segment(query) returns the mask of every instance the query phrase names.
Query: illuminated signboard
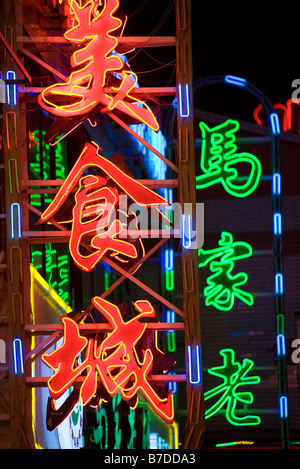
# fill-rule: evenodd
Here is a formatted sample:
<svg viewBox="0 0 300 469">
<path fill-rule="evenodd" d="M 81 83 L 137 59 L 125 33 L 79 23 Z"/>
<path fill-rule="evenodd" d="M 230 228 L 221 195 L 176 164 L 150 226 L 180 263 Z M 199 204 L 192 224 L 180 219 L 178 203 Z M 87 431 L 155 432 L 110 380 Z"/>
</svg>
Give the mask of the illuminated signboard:
<svg viewBox="0 0 300 469">
<path fill-rule="evenodd" d="M 77 323 L 67 316 L 62 317 L 64 328 L 64 343 L 53 352 L 42 356 L 43 361 L 56 372 L 48 381 L 48 385 L 51 397 L 57 399 L 85 372 L 80 388 L 78 401 L 83 404 L 99 405 L 101 399 L 107 400 L 120 392 L 123 400 L 127 401 L 130 407 L 135 408 L 138 402 L 138 391 L 142 392 L 154 410 L 165 420 L 171 423 L 174 417 L 174 410 L 173 395 L 168 388 L 163 385 L 158 386 L 159 392 L 155 391 L 157 386 L 151 382 L 151 371 L 156 361 L 155 370 L 161 365 L 161 372 L 166 373 L 173 366 L 175 359 L 166 357 L 157 347 L 156 340 L 152 341 L 150 348 L 138 341 L 142 340 L 147 324 L 139 321 L 142 317 L 155 317 L 155 312 L 151 304 L 147 301 L 135 301 L 134 306 L 139 314 L 129 321 L 124 322 L 119 308 L 98 296 L 92 299 L 93 306 L 107 319 L 112 328 L 112 332 L 106 335 L 103 341 L 99 343 L 93 339 L 88 339 L 81 335 Z M 85 358 L 78 364 L 78 358 L 84 350 Z M 166 392 L 160 391 L 163 386 Z"/>
<path fill-rule="evenodd" d="M 247 386 L 260 383 L 260 377 L 256 376 L 247 376 L 255 364 L 252 360 L 245 358 L 242 364 L 235 360 L 235 352 L 231 349 L 224 349 L 219 352 L 223 359 L 223 365 L 218 367 L 214 367 L 207 370 L 210 374 L 218 377 L 224 380 L 222 384 L 204 393 L 204 400 L 207 401 L 218 395 L 221 395 L 217 401 L 211 407 L 206 410 L 205 415 L 206 419 L 210 418 L 226 406 L 226 418 L 230 424 L 238 426 L 251 425 L 257 425 L 261 422 L 260 417 L 254 415 L 250 415 L 241 417 L 237 416 L 237 404 L 239 403 L 248 405 L 253 403 L 253 393 L 237 390 L 242 386 Z"/>
<path fill-rule="evenodd" d="M 53 370 L 53 375 L 48 379 L 49 398 L 47 410 L 47 427 L 50 431 L 61 425 L 66 416 L 75 410 L 77 403 L 97 409 L 100 416 L 105 413 L 101 403 L 113 400 L 117 396 L 126 401 L 130 409 L 137 409 L 139 392 L 143 394 L 153 410 L 169 424 L 174 420 L 174 405 L 172 392 L 163 382 L 152 379 L 152 375 L 163 375 L 169 372 L 176 361 L 174 357 L 167 357 L 158 349 L 156 332 L 146 331 L 147 323 L 138 321 L 143 317 L 155 317 L 154 309 L 148 301 L 138 300 L 133 304 L 138 314 L 126 323 L 122 318 L 123 310 L 100 297 L 96 297 L 91 300 L 93 305 L 107 320 L 113 332 L 86 338 L 80 331 L 80 327 L 72 316 L 66 315 L 61 317 L 64 328 L 64 340 L 55 350 L 42 355 L 42 362 Z M 112 157 L 108 159 L 100 154 L 98 145 L 94 142 L 87 142 L 69 173 L 62 178 L 62 185 L 40 217 L 38 224 L 71 224 L 69 250 L 77 267 L 85 272 L 91 272 L 100 261 L 111 259 L 116 264 L 127 270 L 145 255 L 136 215 L 127 213 L 124 205 L 126 197 L 145 210 L 158 209 L 172 205 L 168 200 L 140 183 Z M 57 83 L 44 89 L 38 98 L 40 106 L 56 118 L 74 122 L 82 119 L 93 119 L 100 113 L 114 114 L 131 126 L 139 124 L 157 135 L 159 127 L 151 108 L 134 96 L 134 89 L 137 85 L 137 77 L 119 54 L 117 36 L 122 34 L 122 21 L 114 15 L 119 6 L 119 0 L 108 0 L 101 4 L 95 0 L 90 0 L 85 3 L 69 0 L 71 28 L 63 35 L 76 48 L 71 57 L 72 72 L 64 83 Z M 169 257 L 167 287 L 174 288 L 171 252 Z M 102 444 L 102 439 L 95 430 L 94 437 Z M 104 278 L 105 288 L 109 287 L 107 274 Z M 119 446 L 120 440 L 117 434 L 115 444 Z M 70 393 L 65 400 L 61 400 L 71 388 Z"/>
<path fill-rule="evenodd" d="M 66 250 L 65 246 L 54 246 L 50 243 L 46 243 L 44 247 L 31 246 L 31 256 L 33 264 L 40 274 L 44 274 L 44 278 L 49 285 L 56 290 L 60 297 L 68 304 L 70 304 L 70 279 L 69 256 Z M 50 145 L 45 143 L 45 141 L 40 142 L 40 137 L 44 138 L 46 131 L 35 130 L 29 133 L 29 168 L 33 179 L 42 180 L 47 180 L 51 179 L 50 172 Z M 67 174 L 66 165 L 66 156 L 65 147 L 62 142 L 58 142 L 55 146 L 55 178 L 59 180 L 64 180 Z M 52 200 L 51 196 L 47 194 L 30 193 L 30 204 L 35 207 L 41 210 L 42 206 L 49 204 Z M 43 269 L 43 259 L 45 259 L 45 265 Z"/>
<path fill-rule="evenodd" d="M 233 269 L 236 261 L 252 256 L 252 248 L 248 243 L 242 242 L 233 242 L 233 237 L 231 233 L 225 232 L 221 232 L 221 238 L 218 243 L 219 247 L 210 250 L 198 249 L 199 269 L 209 264 L 212 274 L 207 280 L 208 286 L 204 289 L 205 303 L 207 306 L 212 305 L 219 310 L 230 311 L 234 304 L 235 297 L 249 305 L 253 305 L 253 295 L 238 288 L 247 282 L 248 278 L 247 274 L 243 272 L 235 275 L 230 275 Z"/>
<path fill-rule="evenodd" d="M 203 122 L 199 124 L 202 135 L 202 145 L 201 152 L 200 167 L 203 173 L 196 177 L 196 189 L 202 189 L 218 183 L 221 183 L 225 190 L 233 196 L 242 198 L 250 195 L 256 188 L 259 182 L 261 174 L 261 165 L 259 160 L 252 154 L 243 152 L 237 154 L 237 147 L 235 143 L 236 138 L 235 133 L 239 130 L 239 125 L 238 121 L 229 119 L 216 127 L 210 128 Z M 239 184 L 239 174 L 236 167 L 242 163 L 247 164 L 251 168 L 244 184 Z"/>
<path fill-rule="evenodd" d="M 69 77 L 67 83 L 57 83 L 43 90 L 39 97 L 39 103 L 43 109 L 56 116 L 67 118 L 98 113 L 116 112 L 123 116 L 124 120 L 129 118 L 136 123 L 143 123 L 156 131 L 160 128 L 155 117 L 149 107 L 143 102 L 133 97 L 131 93 L 137 83 L 137 77 L 124 63 L 121 57 L 112 52 L 118 47 L 118 40 L 112 33 L 122 29 L 122 21 L 114 15 L 119 6 L 119 0 L 107 0 L 104 4 L 102 11 L 98 11 L 98 2 L 91 0 L 81 7 L 75 0 L 70 0 L 70 7 L 73 18 L 73 27 L 64 34 L 65 38 L 72 44 L 78 47 L 71 57 L 71 65 L 75 70 Z"/>
<path fill-rule="evenodd" d="M 122 255 L 134 259 L 138 259 L 138 252 L 133 241 L 118 238 L 124 230 L 123 224 L 115 216 L 115 209 L 119 201 L 119 193 L 116 188 L 107 186 L 107 178 L 94 174 L 84 175 L 86 169 L 97 168 L 107 176 L 124 192 L 138 204 L 145 207 L 165 206 L 170 204 L 166 200 L 127 175 L 114 164 L 99 154 L 97 145 L 87 143 L 82 151 L 80 156 L 55 197 L 40 218 L 40 223 L 47 221 L 53 217 L 66 201 L 73 190 L 77 188 L 75 196 L 75 203 L 72 215 L 72 228 L 69 246 L 71 254 L 77 266 L 87 272 L 91 271 L 107 252 L 111 252 L 117 262 L 117 255 Z M 81 245 L 91 251 L 87 254 L 83 254 L 80 249 Z"/>
</svg>

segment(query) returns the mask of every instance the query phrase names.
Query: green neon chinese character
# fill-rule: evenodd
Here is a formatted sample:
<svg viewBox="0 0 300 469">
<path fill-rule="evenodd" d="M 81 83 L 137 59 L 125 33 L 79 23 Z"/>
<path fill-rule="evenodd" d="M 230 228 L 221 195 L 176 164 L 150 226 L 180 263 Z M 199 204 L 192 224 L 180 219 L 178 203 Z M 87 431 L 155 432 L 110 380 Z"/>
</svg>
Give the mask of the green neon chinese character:
<svg viewBox="0 0 300 469">
<path fill-rule="evenodd" d="M 223 359 L 223 365 L 219 367 L 214 367 L 207 370 L 207 372 L 223 379 L 224 383 L 216 387 L 211 390 L 204 393 L 204 402 L 218 395 L 222 395 L 210 408 L 205 411 L 205 418 L 207 419 L 219 412 L 226 404 L 226 418 L 230 424 L 238 426 L 249 425 L 258 425 L 261 421 L 260 417 L 252 415 L 241 417 L 236 416 L 236 407 L 239 402 L 243 404 L 252 404 L 254 398 L 252 392 L 238 392 L 238 388 L 241 386 L 256 384 L 260 383 L 260 377 L 256 376 L 246 377 L 246 376 L 252 368 L 254 364 L 252 360 L 245 358 L 242 364 L 235 362 L 235 352 L 231 349 L 224 349 L 219 352 Z"/>
<path fill-rule="evenodd" d="M 246 197 L 255 190 L 259 182 L 261 174 L 261 165 L 259 160 L 252 154 L 243 152 L 237 153 L 237 147 L 235 143 L 235 134 L 239 128 L 239 122 L 229 119 L 227 121 L 211 129 L 203 122 L 199 124 L 202 135 L 202 147 L 201 152 L 200 167 L 204 174 L 202 174 L 196 177 L 196 188 L 201 189 L 220 182 L 228 193 L 236 197 Z M 245 163 L 250 165 L 250 172 L 244 184 L 237 183 L 239 176 L 238 172 L 234 165 Z"/>
<path fill-rule="evenodd" d="M 252 256 L 252 248 L 248 243 L 242 242 L 233 242 L 232 234 L 225 232 L 221 232 L 221 238 L 218 243 L 219 247 L 211 250 L 198 249 L 199 268 L 210 264 L 210 269 L 213 274 L 206 280 L 208 285 L 204 290 L 205 302 L 206 306 L 212 305 L 219 310 L 228 311 L 233 307 L 235 296 L 248 305 L 253 305 L 253 296 L 249 293 L 242 290 L 239 287 L 247 282 L 249 276 L 245 273 L 239 273 L 235 275 L 231 275 L 234 265 L 237 260 Z M 221 259 L 218 261 L 214 259 L 219 258 Z"/>
</svg>

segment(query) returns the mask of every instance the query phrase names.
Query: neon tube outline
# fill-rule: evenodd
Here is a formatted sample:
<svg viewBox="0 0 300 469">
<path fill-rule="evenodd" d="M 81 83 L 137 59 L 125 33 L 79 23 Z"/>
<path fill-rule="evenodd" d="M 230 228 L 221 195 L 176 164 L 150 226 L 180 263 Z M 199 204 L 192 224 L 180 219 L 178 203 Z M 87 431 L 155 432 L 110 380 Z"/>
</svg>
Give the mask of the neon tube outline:
<svg viewBox="0 0 300 469">
<path fill-rule="evenodd" d="M 180 115 L 182 118 L 186 118 L 190 116 L 190 112 L 189 93 L 189 85 L 187 84 L 185 84 L 184 88 L 184 92 L 183 92 L 181 83 L 178 85 L 179 97 L 179 107 Z M 186 105 L 186 110 L 184 113 L 183 108 L 183 97 L 185 97 Z"/>
<path fill-rule="evenodd" d="M 18 234 L 18 238 L 21 238 L 22 234 L 21 233 L 21 209 L 20 204 L 15 202 L 11 204 L 11 235 L 12 239 L 15 239 L 16 231 L 15 233 L 14 220 L 14 207 L 17 207 L 18 219 L 18 231 L 17 229 Z"/>
<path fill-rule="evenodd" d="M 193 356 L 191 347 L 192 346 L 188 345 L 188 360 L 189 376 L 189 380 L 191 384 L 199 384 L 201 381 L 200 361 L 200 352 L 199 345 L 196 345 L 196 378 L 194 379 L 192 375 L 193 375 L 192 364 L 193 360 Z"/>
</svg>

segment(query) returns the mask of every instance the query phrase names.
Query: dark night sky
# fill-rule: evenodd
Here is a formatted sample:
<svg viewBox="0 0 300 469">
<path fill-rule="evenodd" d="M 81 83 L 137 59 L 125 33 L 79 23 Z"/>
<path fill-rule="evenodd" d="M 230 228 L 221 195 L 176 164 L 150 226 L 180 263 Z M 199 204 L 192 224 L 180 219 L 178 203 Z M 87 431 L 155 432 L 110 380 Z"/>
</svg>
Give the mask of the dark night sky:
<svg viewBox="0 0 300 469">
<path fill-rule="evenodd" d="M 269 7 L 242 2 L 235 4 L 231 2 L 207 2 L 192 0 L 193 71 L 195 80 L 212 75 L 223 75 L 230 74 L 245 78 L 265 94 L 273 104 L 278 102 L 285 103 L 291 96 L 293 89 L 291 85 L 293 80 L 300 77 L 300 7 L 290 2 L 281 2 L 279 7 Z M 156 35 L 175 34 L 174 17 L 174 9 L 164 18 L 165 13 L 173 2 L 168 0 L 151 0 L 145 1 L 121 0 L 121 8 L 129 17 L 125 31 L 125 35 L 147 35 L 152 33 L 162 20 L 160 27 L 155 31 Z M 207 90 L 194 92 L 195 106 L 214 112 L 223 112 L 229 114 L 228 107 L 241 113 L 241 117 L 252 119 L 253 102 L 248 103 L 249 99 L 237 91 L 233 92 L 226 87 L 226 93 L 222 86 Z M 160 61 L 168 63 L 174 58 L 173 51 L 169 49 L 164 49 L 162 58 L 156 49 L 147 49 L 155 60 L 149 58 L 142 50 L 133 60 L 128 56 L 134 69 L 139 71 L 159 68 L 157 72 L 139 75 L 139 81 L 142 86 L 167 86 L 172 78 L 174 66 L 160 67 Z"/>
<path fill-rule="evenodd" d="M 213 11 L 213 6 L 205 9 L 199 19 L 193 14 L 193 35 L 194 71 L 196 76 L 220 74 L 230 74 L 242 76 L 259 88 L 273 93 L 275 99 L 284 95 L 289 98 L 291 81 L 299 68 L 299 57 L 296 39 L 299 34 L 299 20 L 288 15 L 285 8 L 270 15 L 266 12 L 247 11 L 243 6 L 240 15 L 236 12 L 232 14 L 226 9 Z"/>
<path fill-rule="evenodd" d="M 210 5 L 206 5 L 198 15 L 193 14 L 193 40 L 194 74 L 195 78 L 216 75 L 223 75 L 230 74 L 245 78 L 266 95 L 273 104 L 278 102 L 285 103 L 291 96 L 293 89 L 291 85 L 294 79 L 300 78 L 300 60 L 298 43 L 300 39 L 299 7 L 291 6 L 291 2 L 280 3 L 280 8 L 255 8 L 253 4 L 240 3 L 238 7 L 222 7 L 210 1 Z M 195 97 L 196 105 L 201 103 L 202 99 L 196 92 Z M 220 91 L 217 95 L 219 101 L 223 99 Z M 193 7 L 199 2 L 192 0 Z"/>
</svg>

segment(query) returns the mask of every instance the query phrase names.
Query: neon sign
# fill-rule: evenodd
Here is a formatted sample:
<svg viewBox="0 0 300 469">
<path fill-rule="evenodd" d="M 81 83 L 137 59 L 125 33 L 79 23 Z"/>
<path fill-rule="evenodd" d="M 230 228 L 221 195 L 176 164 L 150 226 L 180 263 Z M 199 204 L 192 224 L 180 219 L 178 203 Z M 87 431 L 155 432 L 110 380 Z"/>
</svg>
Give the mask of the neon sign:
<svg viewBox="0 0 300 469">
<path fill-rule="evenodd" d="M 14 370 L 15 374 L 19 373 L 24 374 L 24 361 L 23 344 L 22 340 L 19 338 L 15 338 L 13 341 L 13 346 Z"/>
<path fill-rule="evenodd" d="M 225 190 L 233 196 L 242 198 L 250 195 L 256 188 L 259 182 L 261 174 L 261 165 L 259 160 L 252 154 L 243 152 L 237 154 L 237 147 L 235 143 L 235 134 L 239 128 L 239 122 L 229 119 L 227 121 L 210 129 L 203 121 L 199 124 L 202 135 L 202 145 L 201 152 L 200 167 L 203 173 L 196 177 L 196 189 L 202 189 L 218 183 L 221 183 Z M 238 184 L 239 175 L 235 166 L 242 163 L 250 166 L 250 172 L 244 184 Z"/>
<path fill-rule="evenodd" d="M 119 308 L 100 297 L 92 298 L 93 305 L 107 320 L 112 328 L 112 332 L 96 338 L 87 338 L 80 334 L 80 328 L 70 316 L 63 316 L 64 343 L 51 353 L 42 355 L 42 360 L 55 372 L 48 382 L 50 396 L 47 409 L 47 424 L 51 430 L 57 427 L 77 403 L 99 409 L 102 402 L 107 402 L 118 395 L 134 410 L 138 404 L 138 392 L 142 393 L 158 415 L 169 423 L 173 423 L 174 413 L 173 394 L 168 387 L 152 379 L 152 374 L 167 374 L 176 361 L 173 357 L 167 357 L 158 349 L 156 333 L 147 332 L 147 337 L 143 336 L 148 325 L 138 320 L 143 317 L 155 317 L 154 309 L 148 301 L 135 301 L 134 306 L 138 314 L 132 320 L 124 322 Z M 117 264 L 127 269 L 145 254 L 139 231 L 138 217 L 134 214 L 127 215 L 123 206 L 124 198 L 130 198 L 138 205 L 147 209 L 172 205 L 167 200 L 138 182 L 112 158 L 107 159 L 100 155 L 98 144 L 86 143 L 79 157 L 68 175 L 61 178 L 62 185 L 39 219 L 38 223 L 71 224 L 69 247 L 70 253 L 77 267 L 86 272 L 92 271 L 98 262 L 109 257 Z M 137 77 L 119 54 L 117 35 L 121 34 L 122 22 L 115 14 L 119 6 L 119 0 L 89 0 L 85 3 L 74 0 L 69 0 L 70 14 L 68 23 L 72 25 L 63 37 L 76 48 L 71 57 L 72 72 L 65 82 L 55 84 L 43 90 L 38 99 L 40 106 L 55 117 L 75 124 L 85 119 L 96 119 L 101 113 L 119 117 L 129 125 L 141 125 L 157 136 L 160 127 L 153 113 L 145 103 L 134 97 L 134 89 L 137 84 Z M 168 289 L 174 289 L 173 250 L 168 258 Z M 136 235 L 131 237 L 126 218 L 134 217 Z M 55 408 L 58 401 L 72 385 L 73 390 L 59 409 Z M 109 289 L 108 271 L 104 277 L 105 288 Z M 165 174 L 166 166 L 161 164 L 158 174 Z M 120 443 L 118 428 L 116 424 L 116 445 Z M 102 411 L 98 414 L 104 418 L 106 412 Z M 104 447 L 108 444 L 100 439 Z"/>
<path fill-rule="evenodd" d="M 44 248 L 45 260 L 45 280 L 51 287 L 55 289 L 61 299 L 68 304 L 70 303 L 69 282 L 70 275 L 69 274 L 69 260 L 67 254 L 61 254 L 59 249 L 55 248 L 50 243 L 46 243 Z M 32 249 L 32 261 L 34 266 L 38 271 L 42 271 L 43 265 L 43 251 L 38 249 Z"/>
<path fill-rule="evenodd" d="M 6 90 L 7 104 L 12 106 L 16 106 L 17 102 L 18 90 L 16 82 L 15 84 L 7 84 L 6 86 Z M 17 81 L 17 77 L 15 72 L 13 71 L 7 71 L 6 76 L 6 80 L 10 80 Z M 5 98 L 4 101 L 5 103 Z"/>
<path fill-rule="evenodd" d="M 4 340 L 2 339 L 0 339 L 0 363 L 6 363 L 6 344 Z"/>
<path fill-rule="evenodd" d="M 55 247 L 49 243 L 46 243 L 44 248 L 42 247 L 38 249 L 34 246 L 31 247 L 31 251 L 32 261 L 35 267 L 40 273 L 43 272 L 43 252 L 45 256 L 45 281 L 53 288 L 54 288 L 63 301 L 70 305 L 70 294 L 69 281 L 70 277 L 69 266 L 69 256 L 65 251 L 65 247 Z M 29 133 L 30 161 L 29 165 L 32 177 L 38 180 L 46 180 L 51 179 L 50 174 L 50 145 L 45 143 L 45 141 L 40 142 L 40 130 L 35 130 Z M 67 174 L 66 167 L 66 156 L 64 146 L 60 141 L 55 146 L 55 178 L 64 180 Z M 30 194 L 30 204 L 36 207 L 40 210 L 42 206 L 42 201 L 46 205 L 52 202 L 50 194 Z M 44 137 L 46 133 L 43 129 L 42 136 Z"/>
<path fill-rule="evenodd" d="M 233 237 L 231 233 L 225 232 L 221 232 L 221 238 L 218 243 L 220 247 L 210 250 L 198 249 L 199 267 L 203 267 L 209 264 L 212 274 L 207 280 L 208 285 L 204 290 L 205 302 L 206 306 L 212 305 L 219 310 L 228 311 L 233 307 L 235 296 L 248 305 L 253 305 L 253 296 L 249 293 L 242 290 L 239 287 L 247 282 L 248 278 L 247 273 L 241 273 L 234 275 L 230 275 L 233 269 L 236 261 L 242 259 L 252 256 L 252 248 L 248 243 L 242 242 L 233 242 Z"/>
<path fill-rule="evenodd" d="M 221 410 L 226 405 L 225 415 L 230 424 L 238 426 L 253 425 L 258 425 L 261 421 L 260 417 L 252 415 L 241 417 L 236 416 L 236 407 L 238 403 L 247 404 L 252 404 L 254 399 L 252 392 L 242 392 L 238 391 L 239 386 L 251 385 L 260 383 L 260 377 L 256 376 L 246 376 L 254 366 L 254 362 L 246 357 L 242 364 L 235 361 L 235 352 L 231 349 L 224 349 L 219 352 L 223 359 L 223 365 L 218 367 L 214 367 L 207 370 L 210 374 L 222 378 L 224 383 L 204 393 L 204 400 L 206 401 L 220 394 L 221 396 L 216 403 L 206 410 L 205 415 L 206 419 L 210 418 Z"/>
<path fill-rule="evenodd" d="M 112 112 L 120 113 L 132 123 L 143 123 L 158 132 L 159 126 L 150 108 L 143 102 L 135 98 L 131 94 L 137 83 L 137 76 L 126 67 L 121 57 L 111 52 L 117 48 L 118 40 L 111 34 L 122 27 L 122 21 L 114 15 L 119 6 L 119 0 L 105 0 L 102 10 L 98 11 L 98 2 L 90 0 L 82 7 L 74 0 L 70 0 L 70 10 L 73 20 L 73 26 L 63 36 L 74 45 L 79 46 L 71 57 L 71 66 L 76 69 L 69 77 L 67 83 L 57 83 L 45 89 L 39 96 L 39 103 L 43 109 L 58 117 L 74 117 L 99 112 L 103 113 Z"/>
<path fill-rule="evenodd" d="M 95 428 L 85 429 L 85 434 L 89 440 L 88 444 L 90 448 L 96 448 L 105 449 L 109 448 L 120 449 L 133 449 L 138 447 L 149 448 L 150 430 L 150 411 L 147 409 L 128 409 L 125 413 L 122 404 L 121 394 L 117 394 L 111 398 L 110 402 L 104 403 L 97 408 L 95 413 L 92 414 L 94 418 L 96 413 L 96 424 Z"/>
<path fill-rule="evenodd" d="M 155 312 L 151 304 L 147 301 L 135 301 L 134 306 L 139 315 L 126 322 L 123 321 L 121 313 L 118 307 L 99 297 L 95 297 L 91 300 L 94 306 L 107 320 L 112 328 L 112 332 L 108 334 L 100 344 L 95 340 L 81 336 L 77 323 L 67 316 L 61 317 L 64 327 L 64 343 L 52 353 L 42 355 L 42 359 L 51 369 L 56 370 L 55 374 L 47 381 L 51 399 L 57 399 L 81 376 L 83 380 L 80 387 L 79 396 L 79 402 L 83 405 L 89 404 L 97 405 L 104 394 L 106 400 L 120 392 L 123 399 L 129 403 L 130 407 L 135 408 L 138 403 L 138 391 L 142 392 L 154 410 L 166 421 L 172 423 L 174 416 L 173 394 L 163 385 L 165 392 L 161 393 L 161 385 L 159 395 L 155 390 L 156 386 L 151 384 L 151 370 L 157 370 L 161 365 L 161 372 L 166 373 L 174 364 L 175 359 L 166 357 L 157 347 L 155 339 L 149 348 L 145 345 L 139 345 L 148 324 L 138 321 L 143 317 L 155 317 Z M 85 357 L 79 365 L 78 358 L 82 352 L 85 352 Z M 154 358 L 156 358 L 156 364 L 154 368 Z"/>
<path fill-rule="evenodd" d="M 201 377 L 200 356 L 200 352 L 199 345 L 196 345 L 195 348 L 196 351 L 193 354 L 193 350 L 191 346 L 188 346 L 188 356 L 189 376 L 189 380 L 191 384 L 199 384 L 201 381 Z"/>
<path fill-rule="evenodd" d="M 73 222 L 69 245 L 71 254 L 77 266 L 87 272 L 91 271 L 107 252 L 111 252 L 117 262 L 119 254 L 135 260 L 138 256 L 138 251 L 133 242 L 117 238 L 124 231 L 121 221 L 112 216 L 119 201 L 119 191 L 113 187 L 107 187 L 107 178 L 97 175 L 84 175 L 86 170 L 95 167 L 105 173 L 116 185 L 139 205 L 149 207 L 170 205 L 167 201 L 126 174 L 113 163 L 102 156 L 98 153 L 99 147 L 95 144 L 87 143 L 74 166 L 51 203 L 41 216 L 39 223 L 50 221 L 66 201 L 71 192 L 77 188 L 75 196 L 75 203 L 71 220 L 63 220 Z M 88 246 L 90 253 L 84 255 L 79 248 Z"/>
</svg>

